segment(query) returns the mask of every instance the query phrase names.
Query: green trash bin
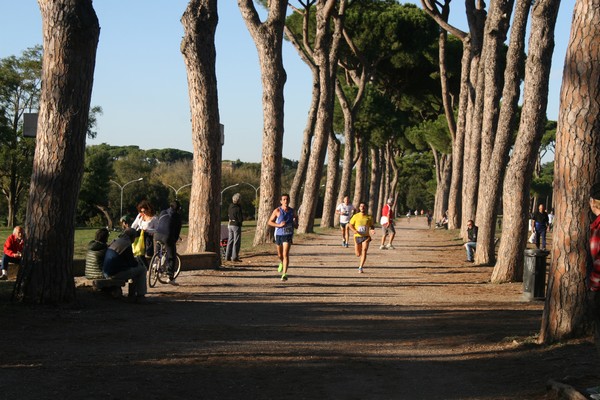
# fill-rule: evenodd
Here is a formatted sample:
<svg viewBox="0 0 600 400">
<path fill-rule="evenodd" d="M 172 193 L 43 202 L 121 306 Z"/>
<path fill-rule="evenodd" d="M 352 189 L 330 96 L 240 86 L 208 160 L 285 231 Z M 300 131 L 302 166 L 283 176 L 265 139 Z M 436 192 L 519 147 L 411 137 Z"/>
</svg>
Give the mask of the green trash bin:
<svg viewBox="0 0 600 400">
<path fill-rule="evenodd" d="M 543 300 L 545 297 L 546 275 L 546 259 L 550 252 L 536 249 L 527 249 L 524 253 L 523 284 L 523 295 L 526 300 Z"/>
</svg>

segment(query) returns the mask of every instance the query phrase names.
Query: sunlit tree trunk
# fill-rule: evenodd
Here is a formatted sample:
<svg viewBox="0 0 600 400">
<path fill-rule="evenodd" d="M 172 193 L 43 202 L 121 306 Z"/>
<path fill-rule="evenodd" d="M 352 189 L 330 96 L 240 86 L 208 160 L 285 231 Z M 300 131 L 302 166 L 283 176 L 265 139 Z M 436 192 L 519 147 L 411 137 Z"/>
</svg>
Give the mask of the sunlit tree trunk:
<svg viewBox="0 0 600 400">
<path fill-rule="evenodd" d="M 543 0 L 535 3 L 532 10 L 531 33 L 529 42 L 525 76 L 522 111 L 519 129 L 512 156 L 507 169 L 503 189 L 503 235 L 498 253 L 498 260 L 492 274 L 492 282 L 497 283 L 521 280 L 529 210 L 529 190 L 537 152 L 544 132 L 550 70 L 554 45 L 554 28 L 560 0 Z"/>
<path fill-rule="evenodd" d="M 339 185 L 339 170 L 340 148 L 340 143 L 333 133 L 329 136 L 328 147 L 328 151 L 327 180 L 325 190 L 323 205 L 323 211 L 321 221 L 321 227 L 333 227 L 336 204 L 336 198 Z"/>
<path fill-rule="evenodd" d="M 26 238 L 24 252 L 15 292 L 22 301 L 29 303 L 52 304 L 72 302 L 76 295 L 73 275 L 74 225 L 77 200 L 83 174 L 85 147 L 96 54 L 100 28 L 91 0 L 70 1 L 66 0 L 38 0 L 42 18 L 43 53 L 42 82 L 36 144 L 25 227 Z"/>
<path fill-rule="evenodd" d="M 348 195 L 351 199 L 351 187 L 352 169 L 354 165 L 354 146 L 355 142 L 354 125 L 354 112 L 346 97 L 339 80 L 336 80 L 336 86 L 335 88 L 338 101 L 344 117 L 344 153 L 343 158 L 339 192 L 337 198 L 337 202 L 339 205 L 342 201 L 344 196 Z"/>
<path fill-rule="evenodd" d="M 570 38 L 565 61 L 560 99 L 560 110 L 556 140 L 554 187 L 556 217 L 553 232 L 553 243 L 547 293 L 541 328 L 540 341 L 547 344 L 586 333 L 590 325 L 586 318 L 585 301 L 586 289 L 584 284 L 588 257 L 588 236 L 590 219 L 589 206 L 589 189 L 600 177 L 600 85 L 600 0 L 578 0 L 575 6 Z M 553 13 L 557 0 L 548 6 L 548 14 Z"/>
<path fill-rule="evenodd" d="M 272 211 L 279 203 L 281 188 L 282 154 L 284 127 L 284 87 L 286 80 L 286 74 L 283 64 L 282 53 L 283 33 L 288 0 L 271 0 L 268 7 L 268 15 L 265 22 L 261 22 L 252 0 L 237 0 L 243 18 L 256 46 L 260 65 L 263 90 L 263 132 L 260 188 L 261 194 L 255 236 L 253 242 L 254 246 L 272 241 L 272 231 L 267 224 Z"/>
<path fill-rule="evenodd" d="M 378 206 L 379 200 L 381 177 L 381 161 L 380 154 L 378 148 L 371 147 L 370 151 L 371 155 L 371 166 L 369 187 L 369 191 L 370 195 L 368 199 L 368 212 L 370 216 L 376 215 Z"/>
<path fill-rule="evenodd" d="M 531 5 L 531 0 L 518 0 L 510 36 L 510 44 L 508 49 L 501 108 L 499 98 L 495 98 L 495 103 L 488 106 L 500 109 L 495 136 L 487 129 L 482 152 L 484 154 L 481 165 L 481 181 L 479 190 L 476 222 L 478 227 L 477 251 L 475 255 L 475 262 L 481 264 L 493 264 L 495 260 L 495 237 L 497 212 L 504 174 L 509 157 L 509 153 L 514 126 L 520 92 L 521 68 L 524 58 L 525 38 L 527 22 Z M 488 124 L 494 122 L 489 120 Z"/>
<path fill-rule="evenodd" d="M 346 0 L 340 0 L 338 9 L 336 0 L 318 0 L 316 4 L 316 25 L 314 59 L 319 71 L 320 95 L 311 154 L 307 171 L 298 231 L 303 234 L 313 231 L 316 208 L 320 185 L 322 170 L 329 136 L 333 129 L 333 121 L 335 78 L 337 67 L 340 40 L 343 23 L 342 19 L 345 11 Z"/>
<path fill-rule="evenodd" d="M 190 0 L 181 20 L 184 28 L 184 35 L 181 45 L 181 49 L 187 69 L 188 86 L 192 125 L 192 140 L 194 148 L 194 162 L 189 214 L 189 223 L 188 252 L 200 252 L 204 251 L 219 252 L 221 218 L 220 217 L 221 165 L 222 153 L 220 135 L 217 82 L 215 64 L 216 60 L 215 33 L 218 22 L 217 0 Z"/>
<path fill-rule="evenodd" d="M 367 164 L 368 160 L 367 151 L 367 144 L 362 140 L 357 141 L 357 146 L 358 158 L 356 163 L 355 174 L 355 182 L 353 203 L 356 208 L 361 201 L 368 202 L 365 184 L 364 184 L 368 169 Z"/>
<path fill-rule="evenodd" d="M 314 130 L 320 94 L 319 79 L 318 69 L 312 58 L 312 50 L 308 45 L 308 31 L 310 11 L 310 3 L 307 2 L 303 17 L 303 36 L 305 45 L 304 48 L 291 30 L 286 27 L 283 29 L 286 35 L 295 48 L 302 60 L 308 65 L 311 70 L 313 87 L 306 125 L 303 134 L 303 141 L 301 146 L 297 169 L 289 192 L 290 198 L 290 206 L 296 208 L 299 204 L 299 199 L 302 186 L 305 180 L 308 163 Z"/>
<path fill-rule="evenodd" d="M 451 155 L 439 153 L 433 146 L 430 146 L 434 155 L 436 176 L 436 189 L 434 206 L 433 217 L 435 221 L 441 220 L 445 211 L 447 210 L 448 200 L 448 194 L 450 186 L 451 174 L 451 169 L 452 165 L 451 160 Z"/>
</svg>

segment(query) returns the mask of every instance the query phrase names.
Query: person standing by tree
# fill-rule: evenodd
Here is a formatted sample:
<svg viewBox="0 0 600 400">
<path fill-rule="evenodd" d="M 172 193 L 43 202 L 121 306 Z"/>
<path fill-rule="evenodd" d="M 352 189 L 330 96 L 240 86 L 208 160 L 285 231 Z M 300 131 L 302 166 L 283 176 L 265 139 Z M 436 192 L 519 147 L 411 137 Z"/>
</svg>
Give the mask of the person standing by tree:
<svg viewBox="0 0 600 400">
<path fill-rule="evenodd" d="M 181 208 L 180 202 L 176 200 L 170 203 L 170 207 L 162 211 L 158 219 L 158 224 L 154 236 L 154 240 L 162 242 L 165 246 L 167 255 L 168 263 L 167 273 L 168 277 L 168 284 L 177 285 L 174 276 L 174 259 L 177 252 L 176 244 L 179 239 L 182 225 L 182 220 L 180 212 Z"/>
<path fill-rule="evenodd" d="M 340 228 L 342 232 L 342 246 L 348 248 L 349 231 L 348 224 L 351 218 L 354 214 L 356 210 L 349 200 L 349 196 L 344 194 L 343 201 L 336 208 L 336 212 L 340 217 Z"/>
<path fill-rule="evenodd" d="M 229 207 L 228 212 L 229 223 L 228 224 L 228 239 L 226 251 L 226 261 L 242 262 L 239 255 L 241 244 L 241 232 L 243 220 L 243 215 L 240 203 L 241 196 L 240 193 L 235 193 L 232 197 L 232 202 Z"/>
<path fill-rule="evenodd" d="M 537 249 L 540 249 L 540 236 L 541 238 L 542 250 L 546 250 L 546 234 L 548 227 L 549 222 L 549 218 L 547 213 L 543 204 L 539 204 L 538 211 L 535 212 L 532 217 L 532 230 L 535 230 L 535 244 Z"/>
<path fill-rule="evenodd" d="M 380 249 L 394 249 L 392 242 L 395 236 L 395 230 L 393 217 L 394 215 L 392 208 L 393 198 L 388 198 L 386 204 L 383 206 L 381 216 L 382 234 Z M 386 239 L 389 234 L 389 240 L 387 246 L 385 243 Z M 410 210 L 407 216 L 410 222 Z M 417 212 L 415 209 L 415 216 Z"/>
<path fill-rule="evenodd" d="M 289 265 L 289 252 L 292 244 L 294 231 L 298 226 L 298 218 L 294 209 L 288 206 L 290 199 L 288 194 L 282 194 L 280 201 L 281 206 L 273 210 L 268 222 L 268 225 L 275 228 L 275 241 L 277 248 L 277 252 L 280 262 L 278 266 L 278 272 L 282 274 L 281 279 L 283 282 L 288 280 L 287 272 Z"/>
<path fill-rule="evenodd" d="M 20 264 L 24 245 L 24 236 L 22 227 L 17 226 L 13 229 L 13 233 L 9 236 L 5 242 L 4 247 L 4 253 L 2 259 L 1 271 L 0 280 L 8 280 L 8 274 L 7 274 L 9 263 Z"/>
<path fill-rule="evenodd" d="M 365 202 L 360 202 L 359 207 L 359 212 L 352 217 L 348 225 L 350 230 L 354 232 L 355 250 L 356 257 L 360 257 L 358 272 L 363 274 L 363 268 L 366 261 L 369 244 L 371 240 L 371 236 L 375 233 L 373 221 L 372 217 L 366 213 L 367 206 Z"/>
</svg>

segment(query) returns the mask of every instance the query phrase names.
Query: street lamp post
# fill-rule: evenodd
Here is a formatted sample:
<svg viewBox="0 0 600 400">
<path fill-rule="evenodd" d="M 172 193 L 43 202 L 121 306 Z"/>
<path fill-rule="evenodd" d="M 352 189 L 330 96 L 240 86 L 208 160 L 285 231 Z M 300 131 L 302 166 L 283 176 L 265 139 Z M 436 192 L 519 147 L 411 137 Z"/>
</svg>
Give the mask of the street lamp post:
<svg viewBox="0 0 600 400">
<path fill-rule="evenodd" d="M 184 185 L 176 189 L 172 186 L 168 184 L 165 184 L 169 187 L 175 191 L 175 200 L 178 200 L 178 192 L 182 189 L 184 188 L 192 185 L 192 183 L 190 183 L 185 185 Z"/>
<path fill-rule="evenodd" d="M 220 198 L 220 203 L 222 206 L 222 197 L 224 192 L 228 189 L 234 187 L 239 186 L 239 183 L 235 183 L 237 184 L 231 185 L 225 188 L 221 191 Z"/>
<path fill-rule="evenodd" d="M 257 212 L 258 196 L 258 191 L 260 187 L 260 185 L 257 187 L 249 183 L 245 182 L 241 182 L 241 184 L 245 184 L 251 186 L 255 191 L 255 210 L 254 217 L 256 221 L 257 216 Z"/>
<path fill-rule="evenodd" d="M 143 179 L 141 176 L 140 178 L 129 181 L 122 185 L 121 185 L 113 180 L 109 181 L 115 184 L 119 187 L 121 192 L 120 195 L 120 217 L 123 216 L 123 191 L 126 186 L 132 183 L 142 181 Z"/>
</svg>

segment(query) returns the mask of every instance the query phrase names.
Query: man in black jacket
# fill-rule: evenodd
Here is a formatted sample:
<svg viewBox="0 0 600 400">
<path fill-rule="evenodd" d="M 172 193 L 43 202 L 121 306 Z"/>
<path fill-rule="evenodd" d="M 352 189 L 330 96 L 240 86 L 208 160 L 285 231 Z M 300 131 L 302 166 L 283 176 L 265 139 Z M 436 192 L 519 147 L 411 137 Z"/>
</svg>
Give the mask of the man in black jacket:
<svg viewBox="0 0 600 400">
<path fill-rule="evenodd" d="M 467 257 L 466 262 L 474 262 L 474 252 L 476 248 L 477 235 L 478 231 L 478 227 L 474 225 L 474 220 L 468 220 L 467 225 L 467 232 L 468 240 L 464 246 L 467 253 Z"/>
<path fill-rule="evenodd" d="M 158 224 L 154 237 L 155 241 L 159 241 L 165 244 L 168 262 L 167 274 L 169 278 L 169 283 L 176 285 L 174 275 L 175 270 L 174 265 L 174 258 L 177 252 L 176 245 L 179 239 L 182 225 L 182 218 L 180 213 L 181 209 L 181 204 L 177 201 L 173 201 L 168 209 L 164 210 L 160 213 Z"/>
</svg>

